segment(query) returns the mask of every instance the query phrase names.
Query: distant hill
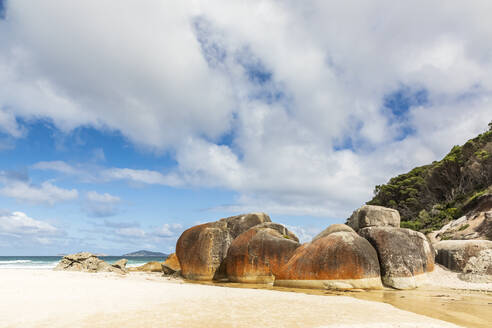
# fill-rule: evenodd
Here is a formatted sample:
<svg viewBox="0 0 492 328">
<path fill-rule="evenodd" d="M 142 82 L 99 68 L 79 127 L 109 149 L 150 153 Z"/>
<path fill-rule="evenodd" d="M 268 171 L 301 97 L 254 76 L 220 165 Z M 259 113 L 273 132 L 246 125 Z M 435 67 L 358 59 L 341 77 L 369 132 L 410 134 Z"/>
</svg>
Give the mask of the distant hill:
<svg viewBox="0 0 492 328">
<path fill-rule="evenodd" d="M 366 204 L 379 205 L 396 209 L 400 212 L 402 221 L 400 226 L 425 232 L 440 229 L 444 224 L 465 214 L 472 209 L 477 200 L 488 194 L 492 194 L 492 121 L 489 125 L 489 130 L 468 141 L 463 146 L 454 146 L 450 152 L 441 160 L 428 165 L 414 168 L 409 172 L 390 179 L 386 184 L 376 186 L 374 191 L 375 195 L 373 199 Z"/>
<path fill-rule="evenodd" d="M 151 257 L 166 257 L 169 255 L 164 253 L 159 252 L 155 252 L 144 250 L 140 250 L 138 251 L 122 255 L 124 257 L 134 257 L 138 256 Z"/>
</svg>

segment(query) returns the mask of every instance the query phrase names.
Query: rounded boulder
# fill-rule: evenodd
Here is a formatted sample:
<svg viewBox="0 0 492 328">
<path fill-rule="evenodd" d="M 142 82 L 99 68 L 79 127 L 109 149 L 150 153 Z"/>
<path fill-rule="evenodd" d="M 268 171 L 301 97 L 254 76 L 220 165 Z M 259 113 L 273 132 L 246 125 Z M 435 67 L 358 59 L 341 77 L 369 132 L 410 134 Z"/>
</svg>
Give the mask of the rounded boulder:
<svg viewBox="0 0 492 328">
<path fill-rule="evenodd" d="M 267 222 L 251 228 L 234 239 L 229 248 L 227 256 L 224 261 L 225 265 L 227 278 L 231 281 L 245 283 L 272 283 L 280 272 L 280 268 L 286 264 L 296 249 L 300 246 L 298 238 L 281 224 Z"/>
<path fill-rule="evenodd" d="M 368 227 L 360 230 L 359 234 L 368 240 L 374 247 L 378 254 L 381 267 L 382 280 L 385 285 L 398 289 L 413 289 L 426 282 L 426 273 L 434 270 L 434 250 L 431 244 L 422 233 L 408 229 L 388 227 Z"/>
<path fill-rule="evenodd" d="M 207 223 L 189 228 L 179 238 L 176 245 L 176 252 L 181 268 L 181 273 L 186 279 L 207 281 L 222 279 L 226 277 L 223 261 L 226 256 L 230 245 L 235 238 L 250 228 L 259 224 L 266 222 L 271 222 L 269 216 L 263 213 L 251 213 L 222 219 L 214 222 Z"/>
<path fill-rule="evenodd" d="M 279 286 L 303 288 L 332 289 L 382 289 L 380 274 L 380 269 L 376 251 L 367 240 L 350 231 L 339 231 L 328 234 L 309 243 L 304 244 L 297 248 L 288 263 L 283 266 L 275 281 L 275 285 Z"/>
</svg>

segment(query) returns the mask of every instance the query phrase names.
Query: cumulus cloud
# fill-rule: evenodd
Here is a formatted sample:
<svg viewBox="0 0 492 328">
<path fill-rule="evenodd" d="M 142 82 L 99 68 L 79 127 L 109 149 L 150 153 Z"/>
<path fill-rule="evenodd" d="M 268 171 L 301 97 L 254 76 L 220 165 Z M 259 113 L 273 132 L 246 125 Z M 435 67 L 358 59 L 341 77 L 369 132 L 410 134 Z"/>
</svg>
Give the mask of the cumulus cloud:
<svg viewBox="0 0 492 328">
<path fill-rule="evenodd" d="M 454 144 L 458 144 L 484 130 L 490 118 L 490 97 L 492 86 L 491 46 L 483 41 L 492 38 L 492 24 L 481 17 L 492 9 L 492 3 L 485 1 L 470 3 L 449 0 L 444 8 L 438 0 L 407 3 L 384 0 L 361 3 L 357 1 L 332 2 L 320 1 L 241 1 L 179 2 L 146 1 L 144 5 L 126 1 L 111 2 L 85 1 L 78 3 L 10 1 L 5 20 L 0 20 L 0 108 L 10 108 L 0 116 L 0 128 L 13 136 L 20 134 L 14 118 L 48 118 L 64 132 L 80 126 L 117 130 L 136 144 L 158 151 L 171 151 L 178 165 L 167 172 L 123 168 L 104 168 L 98 173 L 105 181 L 124 180 L 132 183 L 183 186 L 220 187 L 236 191 L 239 195 L 232 208 L 270 209 L 275 213 L 293 213 L 345 218 L 352 209 L 370 198 L 373 186 L 384 182 L 392 175 L 439 158 Z M 386 100 L 409 89 L 409 98 L 426 98 L 404 104 Z M 59 163 L 51 162 L 51 169 L 68 174 L 76 174 Z M 50 168 L 46 162 L 36 168 Z M 379 19 L 383 11 L 387 19 Z"/>
<path fill-rule="evenodd" d="M 42 221 L 36 220 L 27 216 L 25 213 L 16 211 L 18 212 L 6 213 L 0 214 L 0 234 L 19 235 L 35 235 L 40 237 L 43 236 L 52 235 L 58 233 L 58 229 L 52 225 L 46 222 Z"/>
<path fill-rule="evenodd" d="M 14 113 L 5 111 L 0 108 L 0 132 L 2 132 L 11 136 L 15 138 L 18 138 L 24 135 L 25 130 L 18 124 L 15 116 Z"/>
<path fill-rule="evenodd" d="M 13 198 L 18 201 L 36 204 L 42 204 L 53 205 L 59 202 L 74 200 L 78 197 L 78 191 L 75 189 L 67 189 L 61 188 L 53 184 L 49 181 L 45 181 L 38 185 L 31 183 L 28 178 L 27 173 L 22 175 L 5 172 L 0 172 L 0 185 L 4 185 L 0 189 L 0 195 Z"/>
<path fill-rule="evenodd" d="M 90 216 L 97 217 L 108 217 L 116 214 L 120 211 L 116 206 L 122 201 L 119 197 L 106 193 L 101 194 L 95 191 L 90 191 L 86 193 L 86 199 L 84 207 L 84 211 L 88 213 Z"/>
<path fill-rule="evenodd" d="M 159 237 L 166 238 L 176 237 L 179 236 L 183 229 L 183 225 L 175 223 L 171 224 L 166 223 L 159 227 L 155 230 L 154 229 L 153 234 Z"/>
</svg>

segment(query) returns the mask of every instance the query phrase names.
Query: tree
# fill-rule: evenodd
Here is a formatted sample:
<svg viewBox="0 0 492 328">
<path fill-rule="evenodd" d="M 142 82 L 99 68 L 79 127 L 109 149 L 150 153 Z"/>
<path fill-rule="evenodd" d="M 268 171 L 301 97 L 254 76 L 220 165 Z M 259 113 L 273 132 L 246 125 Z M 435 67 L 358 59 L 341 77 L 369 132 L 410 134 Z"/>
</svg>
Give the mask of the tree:
<svg viewBox="0 0 492 328">
<path fill-rule="evenodd" d="M 489 129 L 489 131 L 492 131 L 492 121 L 488 123 Z"/>
</svg>

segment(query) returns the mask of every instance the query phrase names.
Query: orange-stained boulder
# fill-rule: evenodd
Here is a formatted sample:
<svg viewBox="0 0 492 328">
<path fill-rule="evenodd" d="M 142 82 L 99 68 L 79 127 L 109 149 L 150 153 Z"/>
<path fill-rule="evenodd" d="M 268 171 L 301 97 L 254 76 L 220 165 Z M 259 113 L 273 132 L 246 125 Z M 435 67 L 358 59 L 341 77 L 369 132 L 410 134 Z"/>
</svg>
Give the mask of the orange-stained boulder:
<svg viewBox="0 0 492 328">
<path fill-rule="evenodd" d="M 162 265 L 161 263 L 156 261 L 151 261 L 153 262 L 144 263 L 146 264 L 136 267 L 129 267 L 128 270 L 133 272 L 137 271 L 142 272 L 162 272 Z"/>
<path fill-rule="evenodd" d="M 330 234 L 337 232 L 343 232 L 341 231 L 357 233 L 352 229 L 352 228 L 347 225 L 343 224 L 332 224 L 313 238 L 312 241 L 313 242 Z"/>
<path fill-rule="evenodd" d="M 222 264 L 232 240 L 248 229 L 256 225 L 266 222 L 271 222 L 269 216 L 263 213 L 251 213 L 222 219 L 217 221 L 204 224 L 192 227 L 183 232 L 176 244 L 176 252 L 181 268 L 182 275 L 187 279 L 194 280 L 209 280 L 225 278 L 225 268 Z"/>
<path fill-rule="evenodd" d="M 286 264 L 294 252 L 300 245 L 297 237 L 282 225 L 276 223 L 268 222 L 253 227 L 239 235 L 230 245 L 226 259 L 224 261 L 226 269 L 227 278 L 231 281 L 245 283 L 272 283 L 279 272 L 281 266 Z"/>
<path fill-rule="evenodd" d="M 162 264 L 162 270 L 165 275 L 170 275 L 181 270 L 181 269 L 176 253 L 171 253 L 167 258 Z"/>
<path fill-rule="evenodd" d="M 367 227 L 359 230 L 359 234 L 368 240 L 374 247 L 378 254 L 381 267 L 382 280 L 385 285 L 399 289 L 409 289 L 416 288 L 427 280 L 425 273 L 434 271 L 434 261 L 435 255 L 433 247 L 422 233 L 408 229 L 389 227 Z"/>
<path fill-rule="evenodd" d="M 380 274 L 380 269 L 376 251 L 367 240 L 350 231 L 339 231 L 330 233 L 309 243 L 304 244 L 297 248 L 293 255 L 286 265 L 282 267 L 280 272 L 276 277 L 274 284 L 278 286 L 306 288 L 335 289 L 350 289 L 354 288 L 373 289 L 382 289 Z"/>
</svg>

